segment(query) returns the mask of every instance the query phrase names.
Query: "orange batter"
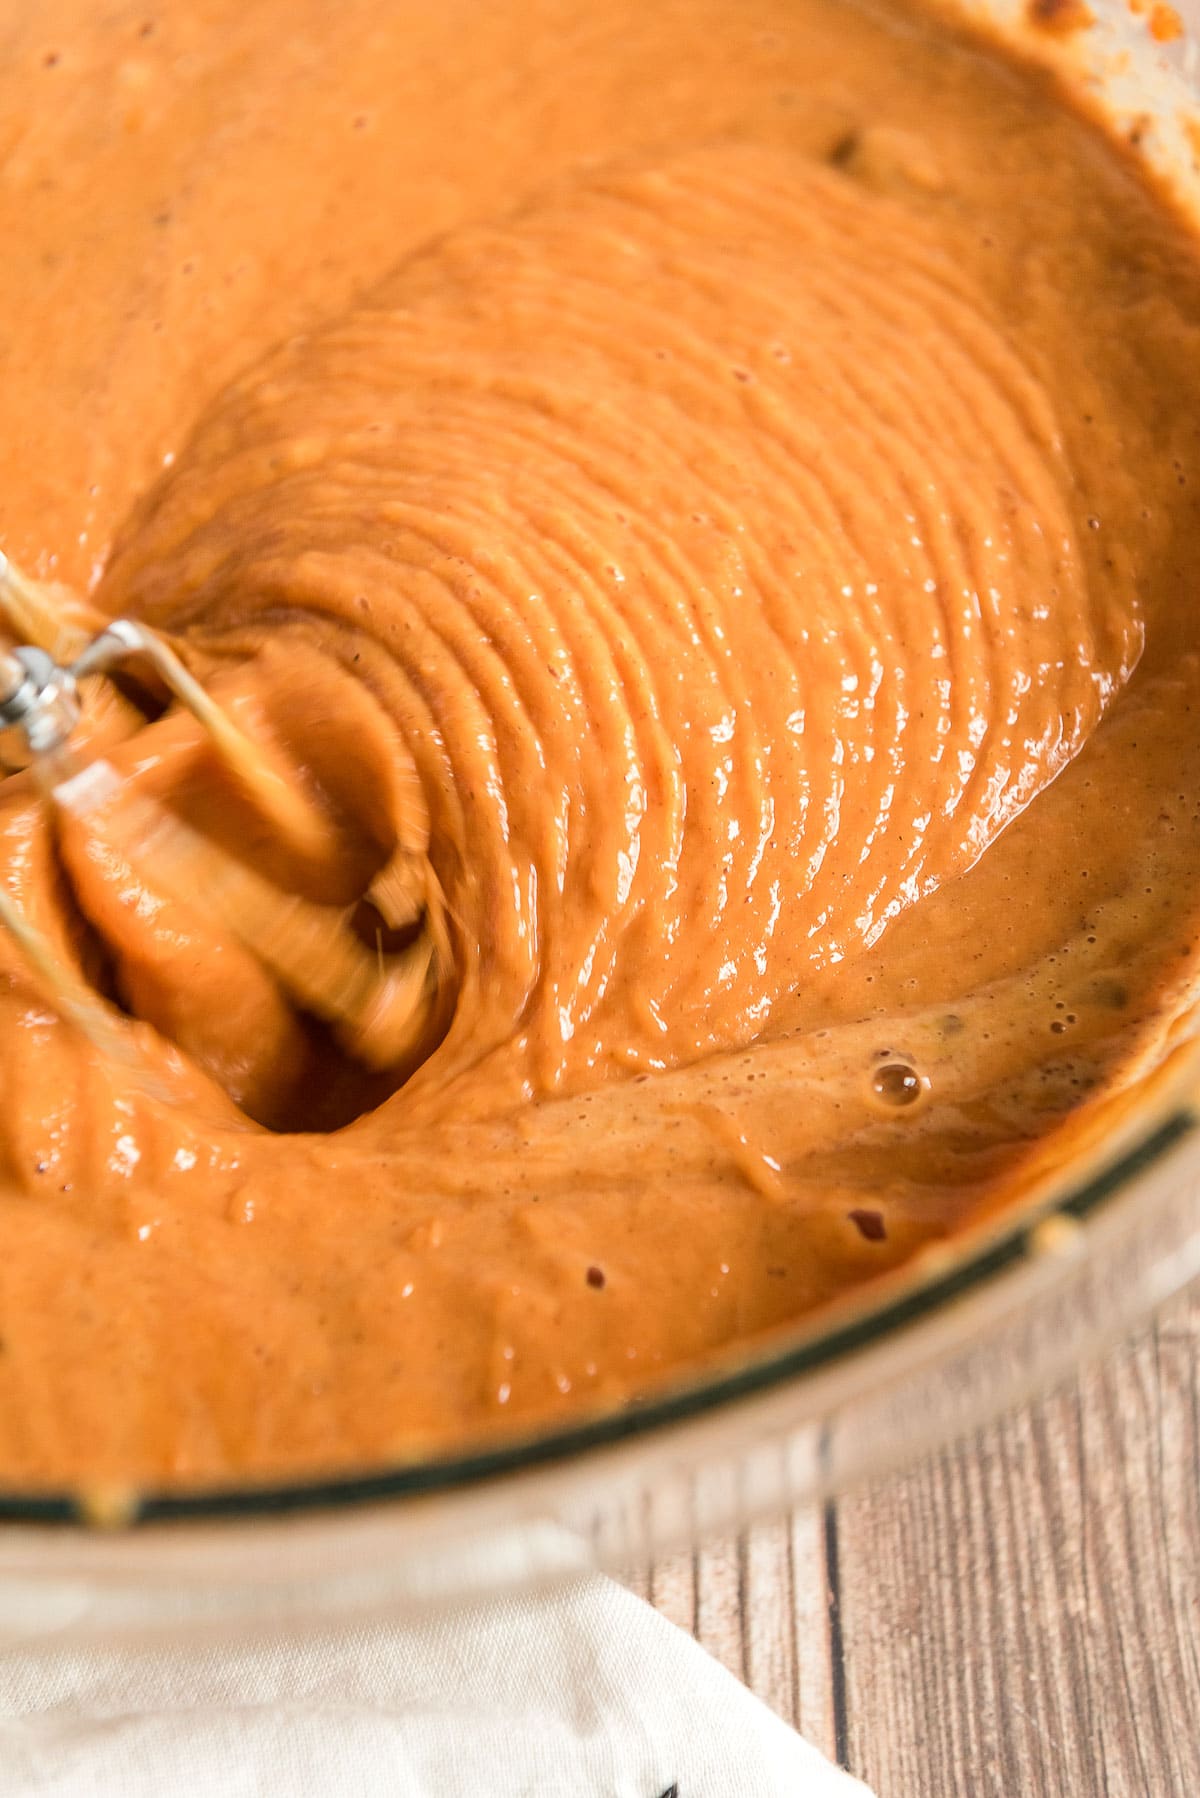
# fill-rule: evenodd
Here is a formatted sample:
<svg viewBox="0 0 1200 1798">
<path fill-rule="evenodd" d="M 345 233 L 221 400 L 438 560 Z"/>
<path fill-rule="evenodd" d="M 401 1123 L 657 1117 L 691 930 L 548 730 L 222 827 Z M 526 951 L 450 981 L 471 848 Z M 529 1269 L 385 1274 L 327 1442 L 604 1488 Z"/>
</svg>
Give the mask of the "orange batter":
<svg viewBox="0 0 1200 1798">
<path fill-rule="evenodd" d="M 91 693 L 79 750 L 104 750 L 127 783 L 89 818 L 50 820 L 27 773 L 0 782 L 0 865 L 9 889 L 109 1006 L 129 1053 L 99 1055 L 0 941 L 0 1479 L 201 1478 L 368 1463 L 614 1401 L 846 1292 L 1015 1190 L 1034 1144 L 1151 1064 L 1194 993 L 1200 754 L 1190 710 L 1200 695 L 1200 264 L 1191 231 L 1048 82 L 915 15 L 824 0 L 516 0 L 505 6 L 195 0 L 159 13 L 58 0 L 10 26 L 0 79 L 3 393 L 11 429 L 0 443 L 0 546 L 32 570 L 155 625 L 322 810 L 319 848 L 287 842 L 226 781 L 193 720 Z M 412 984 L 412 1032 L 328 1021 L 294 947 L 341 931 Z"/>
</svg>

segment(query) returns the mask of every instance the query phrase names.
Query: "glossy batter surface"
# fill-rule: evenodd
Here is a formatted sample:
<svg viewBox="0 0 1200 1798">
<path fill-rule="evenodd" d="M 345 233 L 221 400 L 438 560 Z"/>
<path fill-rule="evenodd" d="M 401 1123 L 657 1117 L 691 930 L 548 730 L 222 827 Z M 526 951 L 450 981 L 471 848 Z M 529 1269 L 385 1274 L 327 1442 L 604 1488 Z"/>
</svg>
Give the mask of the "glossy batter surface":
<svg viewBox="0 0 1200 1798">
<path fill-rule="evenodd" d="M 193 4 L 160 14 L 57 3 L 10 30 L 0 78 L 0 226 L 15 248 L 0 307 L 5 409 L 28 423 L 0 445 L 0 545 L 36 572 L 155 625 L 321 811 L 316 843 L 287 842 L 223 776 L 194 721 L 91 693 L 79 753 L 107 755 L 125 785 L 87 818 L 49 817 L 27 773 L 0 782 L 0 861 L 9 889 L 97 990 L 120 1041 L 103 1055 L 62 1018 L 10 944 L 0 944 L 0 1478 L 191 1479 L 369 1463 L 619 1400 L 849 1291 L 1017 1190 L 1034 1144 L 1157 1059 L 1192 1002 L 1197 887 L 1200 270 L 1194 240 L 1099 129 L 1068 111 L 1047 81 L 911 15 L 811 0 L 524 1 L 513 7 Z M 341 932 L 411 982 L 411 1027 L 397 1034 L 365 1001 L 353 1025 L 326 1025 L 301 950 Z"/>
</svg>

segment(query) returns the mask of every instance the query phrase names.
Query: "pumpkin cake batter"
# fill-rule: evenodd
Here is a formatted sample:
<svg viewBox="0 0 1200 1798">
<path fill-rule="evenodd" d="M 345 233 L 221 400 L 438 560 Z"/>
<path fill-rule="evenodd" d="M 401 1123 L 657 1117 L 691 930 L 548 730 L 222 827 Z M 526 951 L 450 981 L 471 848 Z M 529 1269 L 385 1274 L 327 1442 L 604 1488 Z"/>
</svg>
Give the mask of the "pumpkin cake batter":
<svg viewBox="0 0 1200 1798">
<path fill-rule="evenodd" d="M 1157 1062 L 1193 1000 L 1199 875 L 1200 261 L 1191 231 L 1101 128 L 1070 109 L 1047 77 L 915 13 L 826 0 L 513 0 L 513 4 L 194 0 L 158 11 L 54 0 L 8 17 L 2 63 L 0 546 L 82 598 L 64 619 L 131 615 L 154 625 L 320 811 L 314 842 L 288 841 L 226 780 L 194 719 L 95 683 L 77 742 L 127 777 L 89 817 L 50 816 L 28 771 L 0 780 L 0 870 L 8 890 L 97 992 L 129 1054 L 98 1054 L 7 940 L 0 943 L 0 1475 L 6 1486 L 77 1479 L 186 1481 L 374 1463 L 624 1400 L 726 1346 L 781 1326 L 901 1262 L 1015 1190 L 1038 1142 Z M 320 1023 L 285 932 L 328 919 L 411 981 L 408 1031 Z"/>
</svg>

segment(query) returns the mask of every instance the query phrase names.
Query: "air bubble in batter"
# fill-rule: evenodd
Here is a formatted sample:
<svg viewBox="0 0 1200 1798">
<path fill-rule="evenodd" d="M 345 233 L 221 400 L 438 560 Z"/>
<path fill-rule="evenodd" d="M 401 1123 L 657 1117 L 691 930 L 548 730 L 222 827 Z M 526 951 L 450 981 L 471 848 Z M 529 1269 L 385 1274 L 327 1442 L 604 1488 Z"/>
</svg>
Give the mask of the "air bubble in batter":
<svg viewBox="0 0 1200 1798">
<path fill-rule="evenodd" d="M 869 1092 L 873 1108 L 888 1114 L 910 1111 L 924 1100 L 929 1090 L 929 1080 L 908 1061 L 899 1057 L 891 1056 L 872 1070 L 869 1080 Z"/>
</svg>

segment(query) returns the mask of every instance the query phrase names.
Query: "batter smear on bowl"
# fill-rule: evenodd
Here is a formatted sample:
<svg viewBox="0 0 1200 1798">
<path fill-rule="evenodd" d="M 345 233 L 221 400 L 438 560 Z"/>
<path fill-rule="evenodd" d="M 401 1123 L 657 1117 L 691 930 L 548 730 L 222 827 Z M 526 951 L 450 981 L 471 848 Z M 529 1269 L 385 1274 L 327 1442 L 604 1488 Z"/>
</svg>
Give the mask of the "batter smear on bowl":
<svg viewBox="0 0 1200 1798">
<path fill-rule="evenodd" d="M 63 587 L 6 624 L 47 647 L 118 615 L 152 626 L 303 799 L 312 827 L 289 833 L 233 778 L 198 721 L 132 687 L 89 681 L 74 754 L 104 757 L 121 778 L 79 814 L 49 807 L 30 769 L 0 779 L 0 869 L 8 895 L 90 990 L 128 1053 L 99 1050 L 7 937 L 0 944 L 0 1475 L 6 1485 L 88 1479 L 191 1481 L 378 1463 L 616 1403 L 839 1298 L 1016 1193 L 1047 1139 L 1154 1067 L 1188 1018 L 1196 983 L 1200 658 L 1200 260 L 1190 226 L 1049 79 L 918 13 L 803 0 L 416 7 L 195 4 L 161 20 L 58 0 L 20 27 L 0 87 L 14 135 L 0 178 L 0 222 L 15 250 L 0 312 L 5 409 L 30 427 L 0 444 L 0 541 L 15 563 Z"/>
</svg>

